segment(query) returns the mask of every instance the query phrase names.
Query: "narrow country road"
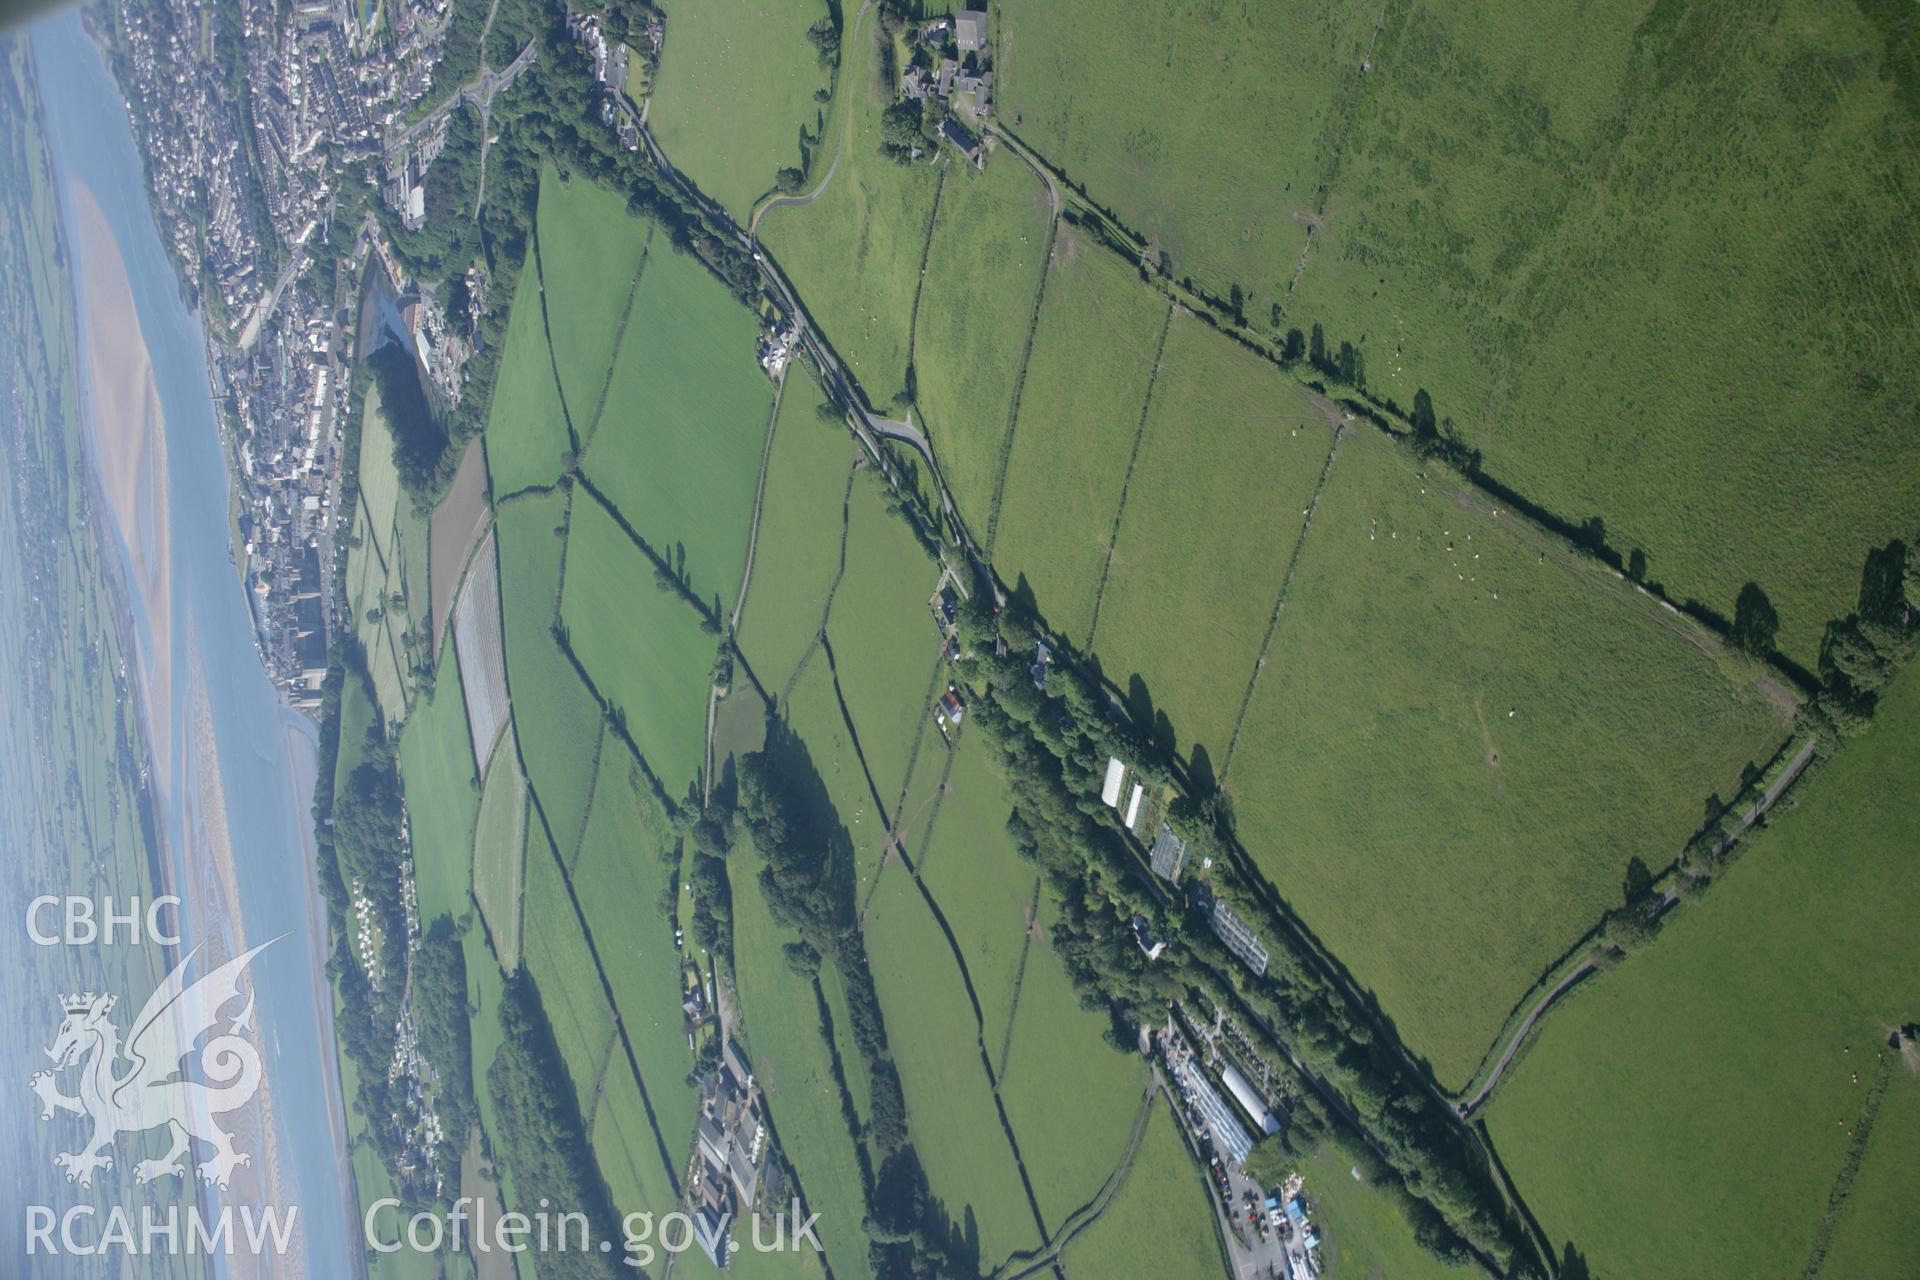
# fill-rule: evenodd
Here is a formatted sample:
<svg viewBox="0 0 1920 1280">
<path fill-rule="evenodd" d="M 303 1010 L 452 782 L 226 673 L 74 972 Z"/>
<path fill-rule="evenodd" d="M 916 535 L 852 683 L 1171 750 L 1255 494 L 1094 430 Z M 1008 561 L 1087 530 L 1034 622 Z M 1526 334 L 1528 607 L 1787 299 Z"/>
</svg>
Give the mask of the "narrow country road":
<svg viewBox="0 0 1920 1280">
<path fill-rule="evenodd" d="M 834 154 L 824 175 L 812 190 L 801 195 L 777 196 L 751 212 L 748 230 L 749 236 L 756 236 L 760 220 L 770 209 L 781 207 L 802 207 L 813 203 L 825 192 L 849 146 L 852 127 L 852 110 L 843 97 L 837 104 L 841 108 L 840 133 Z M 875 0 L 865 0 L 854 21 L 852 39 L 843 45 L 842 70 L 849 55 L 844 51 L 856 44 L 862 26 Z M 841 89 L 837 79 L 840 73 L 836 73 L 836 90 Z"/>
</svg>

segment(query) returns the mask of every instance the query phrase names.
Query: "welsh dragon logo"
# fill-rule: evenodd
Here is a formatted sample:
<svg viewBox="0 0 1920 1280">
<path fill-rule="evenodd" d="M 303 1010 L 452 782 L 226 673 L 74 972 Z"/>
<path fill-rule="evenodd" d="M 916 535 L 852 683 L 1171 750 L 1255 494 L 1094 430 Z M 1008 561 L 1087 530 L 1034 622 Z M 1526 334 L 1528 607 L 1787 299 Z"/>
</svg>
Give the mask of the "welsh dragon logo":
<svg viewBox="0 0 1920 1280">
<path fill-rule="evenodd" d="M 68 995 L 60 999 L 64 1017 L 55 1041 L 46 1051 L 56 1068 L 33 1074 L 29 1084 L 43 1104 L 42 1120 L 61 1110 L 88 1118 L 92 1134 L 79 1150 L 54 1156 L 68 1181 L 90 1186 L 94 1170 L 112 1168 L 116 1135 L 168 1127 L 172 1144 L 164 1156 L 136 1164 L 135 1179 L 141 1184 L 166 1175 L 184 1177 L 192 1139 L 213 1146 L 212 1155 L 196 1166 L 199 1178 L 224 1190 L 235 1167 L 252 1163 L 214 1118 L 249 1103 L 258 1088 L 262 1071 L 258 1049 L 241 1033 L 250 1031 L 255 1003 L 249 988 L 244 1008 L 199 1049 L 199 1066 L 206 1083 L 183 1077 L 183 1061 L 204 1035 L 217 1029 L 222 1009 L 241 996 L 241 974 L 273 939 L 230 960 L 189 984 L 184 973 L 200 949 L 190 951 L 143 1004 L 124 1041 L 110 1016 L 116 1002 L 113 995 Z M 78 1065 L 77 1096 L 63 1094 L 56 1075 Z"/>
</svg>

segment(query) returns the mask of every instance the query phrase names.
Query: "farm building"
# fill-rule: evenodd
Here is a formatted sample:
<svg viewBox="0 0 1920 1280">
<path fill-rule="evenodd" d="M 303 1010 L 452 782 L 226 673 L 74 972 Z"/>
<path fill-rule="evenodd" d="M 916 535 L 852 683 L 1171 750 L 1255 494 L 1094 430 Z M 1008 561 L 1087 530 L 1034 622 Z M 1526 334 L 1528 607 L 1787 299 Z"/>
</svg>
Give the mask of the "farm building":
<svg viewBox="0 0 1920 1280">
<path fill-rule="evenodd" d="M 957 120 L 950 117 L 942 123 L 941 134 L 968 160 L 978 163 L 980 151 L 980 138 Z"/>
<path fill-rule="evenodd" d="M 987 45 L 989 15 L 983 10 L 962 10 L 954 18 L 954 42 L 962 53 L 977 52 Z"/>
<path fill-rule="evenodd" d="M 1102 802 L 1118 810 L 1121 790 L 1126 773 L 1126 766 L 1116 757 L 1110 757 L 1106 772 L 1101 794 Z"/>
<path fill-rule="evenodd" d="M 1181 1059 L 1177 1067 L 1179 1083 L 1187 1099 L 1199 1113 L 1210 1132 L 1236 1166 L 1242 1165 L 1253 1144 L 1252 1138 L 1191 1055 Z"/>
<path fill-rule="evenodd" d="M 1124 815 L 1124 823 L 1129 831 L 1134 830 L 1138 821 L 1144 795 L 1144 785 L 1136 781 L 1132 787 L 1131 794 Z"/>
<path fill-rule="evenodd" d="M 1279 1122 L 1259 1094 L 1236 1067 L 1228 1063 L 1222 1070 L 1222 1080 L 1233 1097 L 1246 1112 L 1263 1134 L 1273 1134 L 1279 1130 Z"/>
</svg>

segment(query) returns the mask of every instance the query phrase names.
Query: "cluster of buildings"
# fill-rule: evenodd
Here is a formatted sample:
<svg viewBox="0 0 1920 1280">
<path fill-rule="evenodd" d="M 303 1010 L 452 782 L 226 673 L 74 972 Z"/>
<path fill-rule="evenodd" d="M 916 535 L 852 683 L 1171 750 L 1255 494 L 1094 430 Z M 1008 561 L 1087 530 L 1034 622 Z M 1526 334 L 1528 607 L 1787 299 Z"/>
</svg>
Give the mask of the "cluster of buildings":
<svg viewBox="0 0 1920 1280">
<path fill-rule="evenodd" d="M 640 144 L 640 116 L 627 89 L 632 66 L 633 50 L 624 42 L 608 45 L 597 14 L 569 9 L 566 20 L 568 33 L 587 50 L 592 63 L 594 80 L 600 91 L 599 121 L 614 132 L 624 148 L 636 151 Z M 647 20 L 646 37 L 650 59 L 656 60 L 664 37 L 664 27 L 656 13 Z"/>
<path fill-rule="evenodd" d="M 971 162 L 981 164 L 985 156 L 977 127 L 991 117 L 993 78 L 989 15 L 983 10 L 963 10 L 950 17 L 940 17 L 921 23 L 914 33 L 912 60 L 902 75 L 899 90 L 902 100 L 916 101 L 941 111 L 940 136 Z"/>
<path fill-rule="evenodd" d="M 688 1179 L 689 1211 L 697 1244 L 716 1267 L 725 1270 L 731 1257 L 730 1236 L 733 1226 L 751 1212 L 762 1189 L 762 1171 L 769 1138 L 759 1090 L 734 1041 L 724 1036 L 718 1066 L 699 1080 L 702 1113 L 696 1127 L 695 1147 Z"/>
<path fill-rule="evenodd" d="M 763 331 L 758 341 L 757 354 L 763 371 L 776 382 L 780 381 L 800 344 L 799 325 L 792 318 L 778 318 Z"/>
</svg>

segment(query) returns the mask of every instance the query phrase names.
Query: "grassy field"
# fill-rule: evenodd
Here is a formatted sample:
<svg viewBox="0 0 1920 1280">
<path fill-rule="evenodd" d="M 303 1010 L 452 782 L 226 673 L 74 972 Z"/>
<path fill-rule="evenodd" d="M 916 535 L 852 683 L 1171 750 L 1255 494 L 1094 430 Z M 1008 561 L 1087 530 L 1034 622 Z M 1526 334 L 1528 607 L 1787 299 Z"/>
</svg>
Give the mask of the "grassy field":
<svg viewBox="0 0 1920 1280">
<path fill-rule="evenodd" d="M 1034 1248 L 1040 1243 L 1012 1151 L 999 1117 L 985 1068 L 975 1049 L 978 1031 L 960 971 L 931 912 L 903 867 L 895 866 L 881 882 L 865 926 L 866 943 L 892 1049 L 904 1089 L 914 1141 L 934 1197 L 942 1201 L 948 1218 L 958 1227 L 971 1214 L 978 1221 L 982 1266 L 992 1267 L 1016 1251 Z"/>
<path fill-rule="evenodd" d="M 1118 533 L 1093 640 L 1109 679 L 1127 692 L 1137 715 L 1147 708 L 1169 717 L 1181 753 L 1202 745 L 1217 761 L 1225 751 L 1307 508 L 1331 444 L 1332 430 L 1292 384 L 1263 362 L 1191 318 L 1173 319 Z M 1132 688 L 1136 673 L 1145 681 L 1145 700 Z"/>
<path fill-rule="evenodd" d="M 850 1135 L 845 1124 L 811 985 L 788 968 L 780 948 L 790 937 L 774 925 L 755 874 L 739 874 L 733 880 L 735 975 L 743 1019 L 750 1035 L 751 1066 L 765 1093 L 782 1150 L 797 1172 L 811 1209 L 823 1215 L 817 1230 L 837 1276 L 866 1274 L 866 1239 L 860 1223 L 866 1209 L 860 1171 Z M 736 851 L 741 870 L 754 864 L 750 850 Z M 847 1058 L 845 1067 L 854 1074 L 864 1074 L 858 1058 Z"/>
<path fill-rule="evenodd" d="M 1078 643 L 1087 639 L 1122 489 L 1169 310 L 1120 259 L 1069 227 L 1062 226 L 1027 369 L 993 549 L 995 559 L 1011 582 L 1026 581 L 1051 625 Z"/>
<path fill-rule="evenodd" d="M 661 147 L 698 186 L 743 222 L 755 199 L 772 188 L 777 169 L 803 166 L 797 130 L 817 136 L 825 108 L 814 100 L 815 91 L 829 86 L 830 73 L 819 66 L 815 49 L 806 36 L 809 26 L 829 16 L 822 0 L 691 0 L 665 7 L 669 27 L 652 93 L 648 123 Z"/>
<path fill-rule="evenodd" d="M 562 873 L 537 819 L 528 834 L 524 917 L 524 964 L 537 983 L 562 1056 L 572 1080 L 582 1117 L 593 1114 L 595 1092 L 614 1034 L 614 1016 Z"/>
<path fill-rule="evenodd" d="M 1852 608 L 1866 547 L 1906 533 L 1920 494 L 1920 458 L 1911 447 L 1911 407 L 1920 388 L 1920 327 L 1913 322 L 1920 275 L 1920 152 L 1908 143 L 1916 110 L 1885 64 L 1895 39 L 1859 8 L 1836 13 L 1807 0 L 1791 0 L 1745 22 L 1645 5 L 1595 9 L 1570 1 L 1527 7 L 1483 0 L 1464 6 L 1392 6 L 1316 246 L 1293 303 L 1294 323 L 1325 322 L 1330 337 L 1365 342 L 1371 386 L 1405 404 L 1423 384 L 1504 482 L 1574 521 L 1599 514 L 1620 553 L 1644 547 L 1652 577 L 1727 614 L 1744 582 L 1758 580 L 1780 612 L 1782 649 L 1811 667 L 1824 622 Z M 1486 40 L 1523 14 L 1515 39 Z"/>
<path fill-rule="evenodd" d="M 564 410 L 557 390 L 552 355 L 541 317 L 541 282 L 537 260 L 529 257 L 514 296 L 485 434 L 488 470 L 494 495 L 503 496 L 530 486 L 551 485 L 558 480 L 571 447 Z"/>
<path fill-rule="evenodd" d="M 1554 959 L 1618 902 L 1629 858 L 1664 868 L 1700 823 L 1708 794 L 1734 795 L 1743 765 L 1766 760 L 1788 729 L 1781 710 L 1692 643 L 1699 633 L 1599 565 L 1571 555 L 1511 516 L 1461 504 L 1459 485 L 1419 475 L 1419 460 L 1368 430 L 1346 435 L 1324 492 L 1251 704 L 1229 779 L 1242 839 L 1268 877 L 1451 1088 L 1465 1084 L 1512 1006 Z"/>
<path fill-rule="evenodd" d="M 657 1216 L 673 1211 L 675 1203 L 669 1171 L 660 1158 L 658 1142 L 648 1121 L 645 1105 L 633 1074 L 621 1063 L 607 1073 L 604 1092 L 594 1113 L 591 1141 L 595 1157 L 615 1207 L 623 1215 L 647 1211 Z"/>
<path fill-rule="evenodd" d="M 756 320 L 693 257 L 664 250 L 654 254 L 636 298 L 609 390 L 605 413 L 585 457 L 585 472 L 657 553 L 672 560 L 700 599 L 722 601 L 721 617 L 732 607 L 743 569 L 758 467 L 772 401 L 772 387 L 755 362 Z"/>
<path fill-rule="evenodd" d="M 738 634 L 740 648 L 768 691 L 779 693 L 822 626 L 830 589 L 837 574 L 844 521 L 842 500 L 855 447 L 840 423 L 820 421 L 815 410 L 824 401 L 816 384 L 803 374 L 790 373 L 782 399 L 763 501 L 754 572 Z"/>
<path fill-rule="evenodd" d="M 350 553 L 348 585 L 360 638 L 384 718 L 392 724 L 405 719 L 412 696 L 413 668 L 417 658 L 424 658 L 424 623 L 430 604 L 426 587 L 426 522 L 409 501 L 402 501 L 389 426 L 381 409 L 377 388 L 369 388 L 362 410 L 362 443 L 359 456 L 359 499 L 354 518 L 362 540 Z"/>
<path fill-rule="evenodd" d="M 884 856 L 887 836 L 886 815 L 878 811 L 859 755 L 855 750 L 833 689 L 832 675 L 822 654 L 815 654 L 796 683 L 790 701 L 783 705 L 780 712 L 806 743 L 813 763 L 853 844 L 856 856 L 856 901 L 864 902 Z"/>
<path fill-rule="evenodd" d="M 706 694 L 716 641 L 702 631 L 696 613 L 677 594 L 653 581 L 653 566 L 598 503 L 583 497 L 573 508 L 568 544 L 567 585 L 561 614 L 575 652 L 608 703 L 624 715 L 626 729 L 670 795 L 681 795 L 700 769 L 704 751 Z M 608 591 L 611 583 L 626 584 L 626 590 Z"/>
<path fill-rule="evenodd" d="M 1002 456 L 1015 387 L 1025 358 L 1032 311 L 1046 266 L 1051 210 L 1045 186 L 1017 155 L 1002 150 L 984 170 L 957 164 L 947 176 L 930 244 L 914 339 L 918 402 L 950 490 L 969 526 L 984 533 Z"/>
<path fill-rule="evenodd" d="M 479 805 L 478 771 L 474 763 L 453 647 L 446 641 L 432 696 L 420 698 L 399 739 L 399 760 L 405 784 L 409 829 L 417 886 L 420 920 L 427 923 L 444 912 L 458 918 L 469 911 L 473 841 Z"/>
<path fill-rule="evenodd" d="M 1026 960 L 1012 1031 L 1011 1052 L 1000 1078 L 1000 1092 L 1049 1230 L 1057 1231 L 1069 1215 L 1091 1202 L 1122 1160 L 1149 1076 L 1138 1054 L 1117 1052 L 1101 1039 L 1110 1022 L 1103 1014 L 1082 1010 L 1066 970 L 1048 941 L 1036 940 Z"/>
<path fill-rule="evenodd" d="M 909 840 L 924 877 L 964 952 L 975 994 L 982 1007 L 986 1046 L 997 1064 L 1008 1035 L 1027 934 L 1040 880 L 1038 869 L 1021 860 L 1005 827 L 1013 805 L 1004 783 L 990 761 L 991 745 L 981 730 L 962 734 L 929 836 Z M 923 746 L 922 770 L 937 767 L 938 737 Z"/>
<path fill-rule="evenodd" d="M 556 532 L 566 526 L 568 506 L 563 494 L 515 499 L 498 509 L 497 523 L 506 663 L 516 730 L 523 745 L 526 770 L 563 856 L 571 861 L 586 816 L 588 793 L 600 744 L 603 717 L 598 704 L 552 636 L 557 616 L 565 542 Z M 592 500 L 581 494 L 576 503 L 588 506 Z"/>
<path fill-rule="evenodd" d="M 1211 1202 L 1199 1167 L 1190 1154 L 1166 1100 L 1157 1100 L 1124 1184 L 1100 1218 L 1070 1244 L 1062 1259 L 1072 1275 L 1096 1276 L 1149 1275 L 1177 1280 L 1218 1280 L 1225 1273 Z"/>
<path fill-rule="evenodd" d="M 1920 960 L 1911 944 L 1911 905 L 1920 895 L 1920 863 L 1912 857 L 1910 785 L 1920 767 L 1920 670 L 1909 670 L 1890 687 L 1871 732 L 1847 744 L 1700 903 L 1682 910 L 1659 939 L 1556 1012 L 1487 1113 L 1487 1124 L 1507 1166 L 1552 1241 L 1571 1241 L 1599 1275 L 1678 1276 L 1792 1273 L 1804 1266 L 1892 1027 L 1910 1022 L 1920 1006 Z M 1876 1190 L 1877 1125 L 1840 1243 L 1867 1261 L 1912 1233 L 1912 1134 L 1889 1128 L 1904 1194 Z M 1899 1102 L 1884 1103 L 1879 1124 L 1899 1123 Z M 1895 1062 L 1892 1088 L 1916 1084 Z"/>
<path fill-rule="evenodd" d="M 809 206 L 772 208 L 763 219 L 759 234 L 871 402 L 882 407 L 904 387 L 914 300 L 932 213 L 938 174 L 925 162 L 904 168 L 879 154 L 881 114 L 894 100 L 894 90 L 879 77 L 877 23 L 870 13 L 846 36 L 836 126 L 848 132 L 838 167 L 820 198 Z M 825 145 L 842 145 L 832 137 Z"/>
<path fill-rule="evenodd" d="M 1367 1184 L 1353 1179 L 1353 1165 L 1328 1143 L 1300 1166 L 1315 1223 L 1323 1238 L 1323 1252 L 1328 1280 L 1369 1280 L 1390 1275 L 1395 1280 L 1458 1280 L 1469 1273 L 1445 1265 L 1415 1241 L 1412 1228 L 1397 1209 Z"/>
<path fill-rule="evenodd" d="M 499 963 L 510 971 L 517 969 L 520 959 L 521 903 L 524 881 L 524 854 L 529 817 L 524 781 L 518 764 L 514 733 L 510 727 L 502 736 L 485 771 L 473 847 L 473 892 L 490 932 Z"/>
<path fill-rule="evenodd" d="M 694 1065 L 685 1034 L 679 953 L 672 946 L 672 925 L 655 903 L 668 878 L 660 854 L 677 847 L 668 820 L 625 745 L 610 739 L 601 755 L 593 802 L 572 879 L 641 1075 L 671 1151 L 678 1153 L 691 1143 L 697 1099 L 683 1081 Z M 621 1072 L 628 1072 L 623 1052 L 616 1050 L 615 1062 Z"/>
<path fill-rule="evenodd" d="M 544 286 L 545 318 L 561 391 L 577 431 L 584 433 L 613 363 L 620 319 L 646 255 L 650 222 L 629 216 L 623 194 L 578 177 L 564 183 L 550 166 L 542 174 L 537 215 L 540 256 L 539 282 Z"/>
<path fill-rule="evenodd" d="M 938 571 L 903 521 L 889 514 L 883 505 L 889 492 L 875 471 L 866 468 L 855 478 L 849 511 L 845 575 L 834 598 L 828 629 L 843 694 L 883 803 L 895 805 L 905 785 L 908 756 L 926 718 L 928 692 L 941 645 L 927 603 L 935 588 Z"/>
<path fill-rule="evenodd" d="M 1222 296 L 1238 283 L 1261 315 L 1287 288 L 1308 228 L 1296 215 L 1312 214 L 1331 167 L 1379 6 L 1352 0 L 1331 6 L 1195 0 L 1163 5 L 1131 0 L 1118 5 L 1018 3 L 1000 10 L 999 117 L 1100 203 L 1170 256 L 1173 271 Z"/>
<path fill-rule="evenodd" d="M 1920 1081 L 1907 1069 L 1895 1067 L 1879 1109 L 1862 1164 L 1842 1210 L 1820 1276 L 1825 1280 L 1869 1280 L 1898 1275 L 1920 1256 L 1920 1215 L 1914 1214 L 1913 1195 L 1920 1169 L 1916 1168 L 1916 1138 L 1920 1136 Z"/>
</svg>

